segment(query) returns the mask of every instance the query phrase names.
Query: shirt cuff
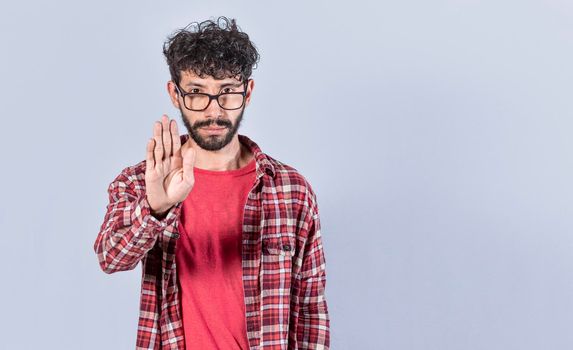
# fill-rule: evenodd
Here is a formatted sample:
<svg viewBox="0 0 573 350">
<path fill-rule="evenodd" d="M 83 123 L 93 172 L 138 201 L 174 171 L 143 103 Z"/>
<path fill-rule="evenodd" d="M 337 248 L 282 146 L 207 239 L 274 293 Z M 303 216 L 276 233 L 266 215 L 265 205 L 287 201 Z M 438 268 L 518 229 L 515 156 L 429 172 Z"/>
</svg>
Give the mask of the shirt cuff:
<svg viewBox="0 0 573 350">
<path fill-rule="evenodd" d="M 177 219 L 180 213 L 182 202 L 179 202 L 175 205 L 171 207 L 163 219 L 160 220 L 151 214 L 151 208 L 147 199 L 147 197 L 144 193 L 143 195 L 136 203 L 134 214 L 136 220 L 138 219 L 142 224 L 143 227 L 148 226 L 154 230 L 162 231 L 163 230 L 173 223 L 174 220 Z"/>
</svg>

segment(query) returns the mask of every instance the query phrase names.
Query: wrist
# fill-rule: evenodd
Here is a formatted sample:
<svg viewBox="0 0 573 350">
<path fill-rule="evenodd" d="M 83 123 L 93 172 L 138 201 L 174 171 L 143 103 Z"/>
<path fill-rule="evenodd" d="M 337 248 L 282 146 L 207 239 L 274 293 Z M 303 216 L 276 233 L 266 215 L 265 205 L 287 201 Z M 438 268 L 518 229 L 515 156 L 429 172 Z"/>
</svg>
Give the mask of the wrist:
<svg viewBox="0 0 573 350">
<path fill-rule="evenodd" d="M 164 209 L 153 210 L 152 208 L 149 213 L 157 219 L 160 220 L 164 218 L 165 218 L 171 207 Z"/>
<path fill-rule="evenodd" d="M 146 196 L 147 202 L 149 206 L 149 210 L 151 215 L 158 219 L 164 218 L 171 207 L 172 206 L 163 205 L 161 206 L 157 205 L 157 206 L 151 203 L 148 196 Z"/>
</svg>

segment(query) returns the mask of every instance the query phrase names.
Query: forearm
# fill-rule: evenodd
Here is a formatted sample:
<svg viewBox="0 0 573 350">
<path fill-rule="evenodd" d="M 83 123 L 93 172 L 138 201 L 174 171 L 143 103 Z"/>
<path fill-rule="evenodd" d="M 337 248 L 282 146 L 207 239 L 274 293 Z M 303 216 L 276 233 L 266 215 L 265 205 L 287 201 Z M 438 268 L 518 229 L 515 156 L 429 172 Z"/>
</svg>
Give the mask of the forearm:
<svg viewBox="0 0 573 350">
<path fill-rule="evenodd" d="M 97 255 L 102 270 L 107 273 L 113 273 L 119 271 L 132 270 L 155 244 L 161 232 L 174 223 L 181 205 L 171 207 L 167 212 L 159 214 L 159 219 L 153 215 L 144 191 L 136 191 L 128 188 L 126 182 L 117 179 L 109 188 L 110 200 L 104 220 L 94 244 L 94 250 Z M 125 179 L 121 175 L 118 179 Z"/>
<path fill-rule="evenodd" d="M 320 225 L 318 214 L 314 214 L 311 222 L 303 259 L 303 263 L 298 282 L 297 297 L 299 308 L 297 331 L 296 337 L 299 349 L 329 349 L 330 345 L 330 320 L 327 302 L 325 297 L 326 279 L 326 266 L 320 229 Z"/>
<path fill-rule="evenodd" d="M 330 349 L 330 320 L 327 301 L 324 295 L 324 277 L 313 278 L 304 282 L 309 287 L 301 288 L 303 297 L 299 297 L 299 312 L 297 332 L 297 339 L 298 349 Z M 304 296 L 306 290 L 309 296 Z"/>
</svg>

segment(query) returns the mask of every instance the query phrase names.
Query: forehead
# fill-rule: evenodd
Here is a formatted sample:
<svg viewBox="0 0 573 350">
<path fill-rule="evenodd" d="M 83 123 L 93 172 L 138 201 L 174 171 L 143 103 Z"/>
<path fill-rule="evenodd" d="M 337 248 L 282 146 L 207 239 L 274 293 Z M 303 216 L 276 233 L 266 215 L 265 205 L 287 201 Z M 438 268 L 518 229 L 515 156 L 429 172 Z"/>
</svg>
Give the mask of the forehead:
<svg viewBox="0 0 573 350">
<path fill-rule="evenodd" d="M 200 77 L 190 70 L 185 71 L 181 71 L 180 77 L 181 77 L 180 85 L 185 86 L 218 86 L 232 84 L 241 84 L 240 76 L 234 77 L 235 78 L 228 77 L 221 79 L 215 79 L 211 76 L 207 75 Z"/>
</svg>

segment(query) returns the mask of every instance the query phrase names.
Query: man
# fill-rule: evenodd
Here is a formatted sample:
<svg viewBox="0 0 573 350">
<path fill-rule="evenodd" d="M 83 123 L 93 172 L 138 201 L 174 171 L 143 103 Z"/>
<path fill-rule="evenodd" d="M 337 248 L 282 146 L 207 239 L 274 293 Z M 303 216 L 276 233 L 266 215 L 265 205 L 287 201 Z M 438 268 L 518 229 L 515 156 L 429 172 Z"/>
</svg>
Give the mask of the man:
<svg viewBox="0 0 573 350">
<path fill-rule="evenodd" d="M 326 276 L 317 199 L 309 183 L 296 169 L 265 154 L 255 142 L 237 132 L 245 109 L 251 98 L 255 81 L 249 78 L 259 56 L 248 35 L 240 31 L 235 21 L 220 16 L 217 22 L 206 20 L 191 30 L 189 26 L 174 33 L 163 46 L 171 76 L 167 89 L 173 105 L 179 109 L 188 134 L 179 135 L 177 123 L 166 116 L 154 124 L 153 136 L 148 142 L 145 160 L 123 169 L 108 187 L 109 201 L 106 214 L 94 245 L 101 268 L 107 273 L 133 270 L 141 260 L 142 277 L 136 349 L 328 349 L 330 345 L 329 315 L 325 295 Z"/>
</svg>

